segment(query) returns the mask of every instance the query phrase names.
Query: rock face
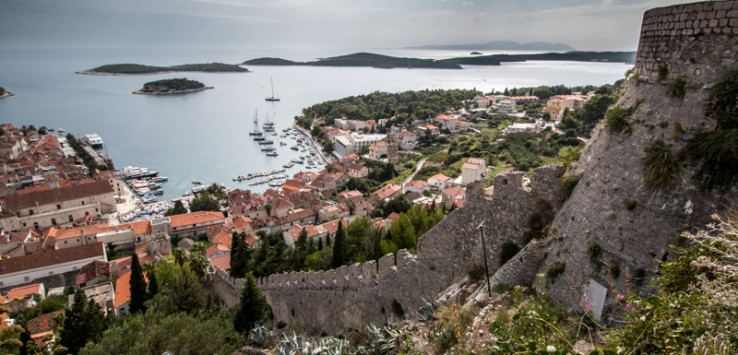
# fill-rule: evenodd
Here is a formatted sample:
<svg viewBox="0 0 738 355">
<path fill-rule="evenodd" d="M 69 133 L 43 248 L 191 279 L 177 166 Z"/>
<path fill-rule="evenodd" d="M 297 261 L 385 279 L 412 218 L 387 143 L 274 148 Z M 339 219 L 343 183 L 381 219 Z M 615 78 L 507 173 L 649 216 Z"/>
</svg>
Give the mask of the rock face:
<svg viewBox="0 0 738 355">
<path fill-rule="evenodd" d="M 615 292 L 625 292 L 624 270 L 628 269 L 633 286 L 646 287 L 660 263 L 673 255 L 670 245 L 678 244 L 678 237 L 682 231 L 703 227 L 711 214 L 736 204 L 736 188 L 724 193 L 703 191 L 689 181 L 696 169 L 683 161 L 680 177 L 664 190 L 646 187 L 644 175 L 644 149 L 659 140 L 663 141 L 673 155 L 678 157 L 689 139 L 699 132 L 712 129 L 715 123 L 705 118 L 703 102 L 709 94 L 710 89 L 727 71 L 738 69 L 735 53 L 738 48 L 738 1 L 696 3 L 655 9 L 645 12 L 634 74 L 629 79 L 615 107 L 628 108 L 642 102 L 628 120 L 631 133 L 611 133 L 602 123 L 584 150 L 572 174 L 580 175 L 579 184 L 555 218 L 551 228 L 552 248 L 538 272 L 545 272 L 556 263 L 566 262 L 566 269 L 551 287 L 551 296 L 556 302 L 568 305 L 572 309 L 579 308 L 570 288 L 573 282 L 581 295 L 590 278 L 608 287 L 607 269 L 620 270 L 620 276 L 614 279 Z M 686 78 L 685 96 L 681 98 L 668 95 L 667 88 L 678 78 Z"/>
</svg>

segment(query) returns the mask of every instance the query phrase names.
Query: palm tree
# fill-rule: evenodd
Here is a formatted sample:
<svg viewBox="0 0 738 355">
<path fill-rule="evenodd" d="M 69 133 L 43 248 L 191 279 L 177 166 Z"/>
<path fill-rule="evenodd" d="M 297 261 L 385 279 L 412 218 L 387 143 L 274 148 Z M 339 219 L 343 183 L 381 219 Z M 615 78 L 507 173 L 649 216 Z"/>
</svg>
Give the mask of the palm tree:
<svg viewBox="0 0 738 355">
<path fill-rule="evenodd" d="M 183 248 L 179 247 L 175 247 L 172 252 L 173 257 L 174 255 L 175 261 L 181 266 L 179 267 L 183 267 L 186 260 L 186 252 Z"/>
</svg>

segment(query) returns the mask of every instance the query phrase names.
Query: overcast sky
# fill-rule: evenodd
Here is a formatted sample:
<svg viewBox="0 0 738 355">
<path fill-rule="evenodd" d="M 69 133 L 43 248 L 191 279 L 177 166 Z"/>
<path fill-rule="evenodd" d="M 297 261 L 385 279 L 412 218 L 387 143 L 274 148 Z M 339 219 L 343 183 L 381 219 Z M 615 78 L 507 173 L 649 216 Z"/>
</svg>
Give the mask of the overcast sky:
<svg viewBox="0 0 738 355">
<path fill-rule="evenodd" d="M 647 9 L 684 2 L 671 0 L 0 0 L 0 47 L 99 47 L 224 49 L 293 48 L 297 47 L 324 48 L 392 48 L 433 44 L 454 44 L 481 43 L 493 40 L 510 40 L 522 43 L 536 41 L 561 42 L 580 50 L 636 50 L 643 12 Z"/>
</svg>

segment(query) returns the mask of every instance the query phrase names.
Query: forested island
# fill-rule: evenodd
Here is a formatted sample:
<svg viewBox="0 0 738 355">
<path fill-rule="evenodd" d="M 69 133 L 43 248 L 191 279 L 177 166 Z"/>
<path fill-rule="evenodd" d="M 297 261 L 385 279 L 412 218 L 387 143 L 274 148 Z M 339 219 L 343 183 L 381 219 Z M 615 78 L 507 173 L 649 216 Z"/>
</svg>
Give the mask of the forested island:
<svg viewBox="0 0 738 355">
<path fill-rule="evenodd" d="M 279 58 L 267 57 L 254 59 L 243 62 L 244 65 L 302 66 L 366 67 L 381 68 L 422 68 L 445 69 L 462 69 L 461 65 L 499 65 L 503 62 L 522 62 L 531 60 L 546 61 L 612 62 L 633 63 L 635 59 L 635 52 L 591 52 L 571 51 L 573 52 L 559 53 L 524 54 L 517 55 L 505 54 L 488 55 L 484 56 L 462 57 L 438 60 L 413 58 L 404 58 L 368 53 L 358 53 L 334 57 L 324 58 L 308 62 L 297 62 Z"/>
<path fill-rule="evenodd" d="M 5 90 L 4 87 L 0 87 L 0 98 L 5 98 L 13 95 L 13 94 Z"/>
<path fill-rule="evenodd" d="M 142 89 L 133 92 L 133 94 L 156 95 L 175 94 L 188 93 L 201 91 L 214 88 L 206 86 L 201 82 L 193 80 L 189 80 L 186 78 L 176 78 L 172 79 L 164 79 L 145 83 Z"/>
<path fill-rule="evenodd" d="M 77 74 L 98 75 L 131 75 L 154 74 L 173 72 L 249 72 L 248 69 L 233 64 L 217 63 L 188 64 L 169 66 L 153 66 L 137 64 L 127 64 L 114 64 L 104 65 L 96 68 L 77 72 Z"/>
</svg>

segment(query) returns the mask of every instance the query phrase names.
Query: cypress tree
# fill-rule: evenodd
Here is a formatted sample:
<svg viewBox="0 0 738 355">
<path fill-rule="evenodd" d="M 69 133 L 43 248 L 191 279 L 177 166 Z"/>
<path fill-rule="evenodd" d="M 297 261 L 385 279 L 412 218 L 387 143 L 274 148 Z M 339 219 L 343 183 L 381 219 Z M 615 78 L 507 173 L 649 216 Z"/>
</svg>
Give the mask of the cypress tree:
<svg viewBox="0 0 738 355">
<path fill-rule="evenodd" d="M 136 253 L 132 254 L 131 275 L 129 284 L 131 297 L 129 303 L 129 309 L 131 314 L 145 311 L 144 301 L 146 300 L 146 291 L 147 285 L 143 275 L 143 271 Z"/>
<path fill-rule="evenodd" d="M 234 318 L 234 327 L 239 333 L 250 332 L 255 326 L 266 318 L 268 310 L 268 305 L 265 298 L 258 287 L 252 273 L 246 275 L 246 281 L 241 293 L 239 306 Z"/>
<path fill-rule="evenodd" d="M 155 272 L 153 270 L 147 273 L 149 281 L 147 298 L 152 299 L 159 292 L 158 285 L 158 281 L 157 281 Z"/>
<path fill-rule="evenodd" d="M 308 237 L 308 233 L 306 229 L 307 228 L 303 228 L 300 233 L 296 242 L 296 249 L 302 251 L 306 250 L 307 248 L 308 240 L 307 242 Z"/>
<path fill-rule="evenodd" d="M 245 234 L 243 233 L 238 234 L 234 232 L 232 236 L 231 254 L 230 265 L 230 275 L 236 278 L 240 278 L 244 276 L 246 271 L 244 267 L 243 259 L 244 259 L 243 251 L 244 251 L 243 245 L 245 244 L 244 238 Z"/>
<path fill-rule="evenodd" d="M 333 251 L 332 265 L 335 268 L 339 267 L 343 265 L 345 261 L 345 238 L 342 223 L 338 223 L 338 227 L 335 236 Z"/>
<path fill-rule="evenodd" d="M 66 309 L 63 322 L 62 327 L 59 331 L 60 339 L 59 344 L 67 348 L 69 353 L 74 354 L 84 347 L 86 343 L 90 341 L 94 342 L 98 340 L 105 328 L 105 319 L 100 310 L 100 306 L 91 300 L 88 301 L 85 294 L 80 288 L 76 290 L 72 306 Z"/>
<path fill-rule="evenodd" d="M 323 240 L 324 239 L 320 238 L 318 240 L 318 247 L 317 245 L 318 250 L 323 250 Z"/>
</svg>

